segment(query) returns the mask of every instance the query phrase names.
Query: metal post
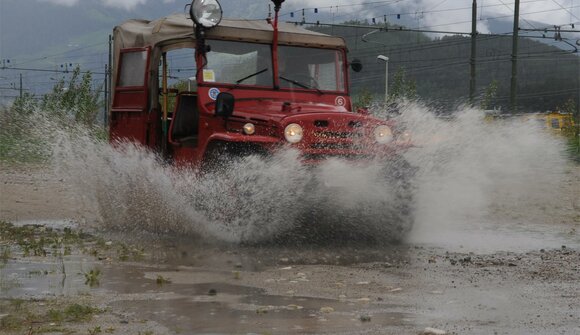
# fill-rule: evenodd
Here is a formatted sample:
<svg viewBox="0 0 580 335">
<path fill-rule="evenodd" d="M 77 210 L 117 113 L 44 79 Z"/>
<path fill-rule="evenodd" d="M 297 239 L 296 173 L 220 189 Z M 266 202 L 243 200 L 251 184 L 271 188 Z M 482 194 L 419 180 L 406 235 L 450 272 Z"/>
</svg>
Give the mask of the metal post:
<svg viewBox="0 0 580 335">
<path fill-rule="evenodd" d="M 510 108 L 513 114 L 517 112 L 517 64 L 518 44 L 519 22 L 519 14 L 520 0 L 515 0 L 514 17 L 513 31 L 512 48 L 512 53 L 511 57 L 512 63 L 511 85 L 510 92 Z"/>
<path fill-rule="evenodd" d="M 389 59 L 390 58 L 386 57 L 385 64 L 385 102 L 389 101 L 388 100 L 388 89 L 389 81 L 388 83 L 389 77 Z"/>
<path fill-rule="evenodd" d="M 577 93 L 575 122 L 575 141 L 577 141 L 577 154 L 579 154 L 580 156 L 580 88 L 579 88 Z M 580 61 L 576 62 L 577 67 L 577 71 L 576 71 L 578 75 L 577 78 L 580 78 Z"/>
<path fill-rule="evenodd" d="M 388 73 L 389 67 L 389 59 L 388 57 L 383 55 L 380 55 L 376 57 L 378 58 L 376 59 L 381 60 L 385 62 L 385 95 L 384 99 L 386 103 L 387 102 L 389 98 L 388 93 L 388 85 L 389 71 Z"/>
<path fill-rule="evenodd" d="M 108 42 L 108 64 L 106 72 L 108 75 L 108 89 L 110 90 L 110 94 L 108 94 L 108 100 L 107 98 L 105 102 L 106 104 L 106 121 L 105 125 L 108 125 L 108 123 L 110 116 L 110 110 L 112 103 L 113 92 L 112 79 L 113 58 L 112 53 L 112 42 L 113 40 L 111 35 L 109 35 Z"/>
<path fill-rule="evenodd" d="M 20 79 L 20 85 L 19 90 L 21 100 L 23 97 L 23 85 L 22 74 L 21 72 L 19 77 Z"/>
<path fill-rule="evenodd" d="M 475 96 L 476 84 L 476 52 L 477 52 L 476 48 L 477 26 L 476 22 L 477 16 L 477 1 L 473 0 L 472 9 L 472 21 L 471 44 L 470 70 L 470 102 L 473 106 Z"/>
<path fill-rule="evenodd" d="M 107 106 L 108 98 L 108 72 L 108 64 L 105 64 L 105 71 L 104 90 L 104 115 L 103 124 L 106 128 L 107 125 L 108 119 L 108 110 Z"/>
<path fill-rule="evenodd" d="M 168 112 L 168 103 L 169 105 L 168 96 L 168 85 L 167 66 L 168 68 L 167 61 L 167 54 L 164 52 L 162 55 L 162 86 L 163 98 L 162 129 L 162 150 L 164 154 L 167 154 L 168 140 L 168 128 L 167 124 Z"/>
</svg>

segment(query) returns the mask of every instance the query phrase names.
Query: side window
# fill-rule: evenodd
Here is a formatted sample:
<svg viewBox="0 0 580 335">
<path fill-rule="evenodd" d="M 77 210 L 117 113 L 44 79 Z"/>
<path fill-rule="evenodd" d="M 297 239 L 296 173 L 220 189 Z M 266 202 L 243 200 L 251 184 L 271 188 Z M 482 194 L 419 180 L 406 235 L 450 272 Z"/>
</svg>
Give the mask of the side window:
<svg viewBox="0 0 580 335">
<path fill-rule="evenodd" d="M 147 58 L 147 50 L 138 50 L 140 51 L 129 52 L 125 52 L 121 54 L 121 69 L 118 86 L 121 87 L 144 86 L 145 75 Z"/>
<path fill-rule="evenodd" d="M 166 51 L 167 67 L 168 93 L 168 112 L 171 113 L 175 111 L 176 105 L 176 94 L 184 92 L 193 92 L 197 91 L 197 84 L 195 76 L 197 71 L 195 60 L 195 49 L 187 47 Z M 160 61 L 158 70 L 159 76 L 159 101 L 163 101 L 162 97 L 163 93 L 162 81 L 163 65 Z"/>
<path fill-rule="evenodd" d="M 554 117 L 551 121 L 551 125 L 553 129 L 559 129 L 560 127 L 559 119 L 555 118 Z"/>
</svg>

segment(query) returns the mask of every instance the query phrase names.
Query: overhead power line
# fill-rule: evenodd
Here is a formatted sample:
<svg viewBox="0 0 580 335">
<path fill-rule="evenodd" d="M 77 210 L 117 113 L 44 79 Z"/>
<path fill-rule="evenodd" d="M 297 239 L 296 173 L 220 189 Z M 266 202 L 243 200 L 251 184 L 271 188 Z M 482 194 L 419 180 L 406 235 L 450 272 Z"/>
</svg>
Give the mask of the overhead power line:
<svg viewBox="0 0 580 335">
<path fill-rule="evenodd" d="M 402 16 L 419 15 L 451 12 L 465 10 L 469 10 L 473 7 L 460 7 L 444 9 L 434 9 L 436 6 L 428 10 L 402 11 L 391 11 L 379 16 L 368 18 L 372 21 L 376 21 L 378 19 L 389 17 L 395 17 L 399 20 Z M 403 1 L 401 0 L 396 1 L 392 0 L 390 1 L 379 1 L 356 4 L 329 6 L 304 8 L 292 11 L 281 15 L 281 17 L 290 15 L 291 17 L 295 17 L 295 14 L 303 13 L 303 19 L 306 12 L 310 13 L 319 14 L 321 9 L 329 9 L 345 7 L 364 6 L 380 4 L 388 5 Z M 569 12 L 567 8 L 560 6 L 560 8 L 543 10 L 534 12 L 522 13 L 519 15 L 527 15 L 544 13 L 549 12 L 565 10 Z M 505 6 L 511 10 L 511 8 L 503 2 L 500 4 L 481 5 L 477 7 L 482 9 L 484 8 L 501 7 Z M 528 1 L 521 1 L 520 4 L 525 4 L 548 1 L 546 0 L 532 0 Z M 486 18 L 479 20 L 486 20 L 498 18 L 512 17 L 512 15 L 503 15 L 494 17 Z M 333 16 L 333 20 L 354 15 L 350 13 L 336 16 Z M 472 21 L 464 21 L 453 23 L 454 24 L 467 23 Z M 534 27 L 532 23 L 525 21 L 532 27 Z M 576 8 L 580 6 L 571 6 L 570 9 Z M 437 26 L 452 25 L 450 24 L 442 24 Z M 422 28 L 430 28 L 428 27 L 419 27 Z"/>
<path fill-rule="evenodd" d="M 13 70 L 22 71 L 41 72 L 62 73 L 71 73 L 75 70 L 58 70 L 44 69 L 32 68 L 12 67 L 1 67 L 0 70 Z M 98 74 L 103 75 L 107 73 L 102 72 L 84 71 L 80 71 L 81 74 L 88 74 L 86 73 L 94 74 Z"/>
<path fill-rule="evenodd" d="M 414 32 L 433 33 L 462 35 L 470 35 L 470 33 L 461 32 L 453 31 L 438 31 L 434 30 L 414 29 L 405 28 L 401 26 L 395 27 L 367 26 L 363 25 L 343 24 L 332 24 L 316 22 L 308 22 L 290 21 L 286 21 L 289 23 L 300 25 L 328 26 L 336 27 L 353 28 L 365 28 L 376 29 L 377 31 L 394 32 L 398 31 L 405 32 Z"/>
<path fill-rule="evenodd" d="M 574 14 L 569 10 L 563 6 L 558 2 L 556 0 L 552 0 L 552 2 L 553 2 L 559 6 L 559 7 L 567 12 L 572 16 L 578 20 L 580 20 L 580 18 Z M 569 8 L 573 8 L 572 6 Z"/>
<path fill-rule="evenodd" d="M 330 6 L 312 7 L 299 9 L 294 11 L 285 13 L 280 15 L 279 17 L 290 16 L 288 15 L 292 16 L 295 13 L 299 13 L 303 11 L 309 10 L 311 11 L 316 10 L 317 13 L 319 9 L 327 9 L 355 7 L 380 4 L 391 4 L 398 3 L 403 1 L 405 0 L 384 0 L 382 1 L 375 1 L 356 4 L 350 4 Z"/>
<path fill-rule="evenodd" d="M 68 53 L 70 53 L 98 46 L 108 44 L 105 42 L 99 42 L 101 43 L 90 44 L 92 45 L 83 46 L 78 48 L 72 49 L 66 51 L 53 54 L 31 59 L 21 62 L 20 62 L 15 65 L 21 66 L 27 64 L 52 58 L 64 55 Z"/>
</svg>

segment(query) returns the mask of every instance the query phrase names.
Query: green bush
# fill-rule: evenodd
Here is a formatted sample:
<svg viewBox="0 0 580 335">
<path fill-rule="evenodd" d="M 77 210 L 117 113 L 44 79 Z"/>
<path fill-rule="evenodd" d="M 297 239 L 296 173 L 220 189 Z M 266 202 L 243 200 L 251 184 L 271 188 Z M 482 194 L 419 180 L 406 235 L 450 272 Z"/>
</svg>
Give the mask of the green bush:
<svg viewBox="0 0 580 335">
<path fill-rule="evenodd" d="M 106 133 L 97 121 L 97 117 L 103 106 L 103 102 L 100 97 L 101 87 L 92 89 L 92 75 L 89 71 L 83 74 L 77 65 L 69 80 L 62 79 L 56 83 L 50 92 L 41 97 L 37 97 L 32 94 L 26 93 L 16 99 L 11 107 L 5 107 L 0 110 L 0 161 L 17 162 L 37 162 L 45 160 L 50 154 L 49 142 L 52 131 L 45 121 L 47 121 L 64 129 L 81 125 L 93 132 L 97 138 L 106 138 Z"/>
</svg>

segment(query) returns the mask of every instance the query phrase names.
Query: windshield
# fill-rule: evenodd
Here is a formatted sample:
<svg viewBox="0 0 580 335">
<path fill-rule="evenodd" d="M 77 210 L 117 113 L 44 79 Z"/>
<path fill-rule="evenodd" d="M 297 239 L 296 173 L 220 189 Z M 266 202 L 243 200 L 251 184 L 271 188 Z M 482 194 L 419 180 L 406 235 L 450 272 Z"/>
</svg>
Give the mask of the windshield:
<svg viewBox="0 0 580 335">
<path fill-rule="evenodd" d="M 304 47 L 283 46 L 279 46 L 279 73 L 281 80 L 279 85 L 283 88 L 292 88 L 296 86 L 305 87 L 328 91 L 344 91 L 344 70 L 342 53 L 337 50 L 308 48 Z"/>
<path fill-rule="evenodd" d="M 211 47 L 211 51 L 207 53 L 207 64 L 204 68 L 203 75 L 204 82 L 216 82 L 229 84 L 248 85 L 266 86 L 273 87 L 273 76 L 270 45 L 266 44 L 226 41 L 213 40 L 208 43 Z"/>
<path fill-rule="evenodd" d="M 270 44 L 264 44 L 229 41 L 213 40 L 208 43 L 212 49 L 207 54 L 207 64 L 204 68 L 203 75 L 204 81 L 239 85 L 252 85 L 273 88 L 272 53 Z M 337 50 L 287 46 L 279 46 L 279 80 L 281 88 L 289 88 L 312 89 L 323 91 L 345 91 L 344 72 L 344 62 L 342 53 Z"/>
</svg>

